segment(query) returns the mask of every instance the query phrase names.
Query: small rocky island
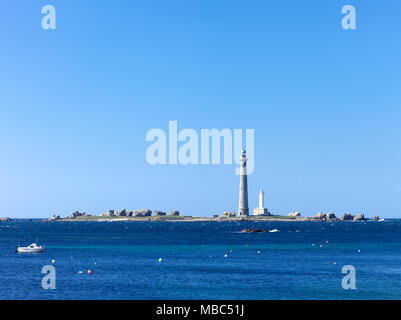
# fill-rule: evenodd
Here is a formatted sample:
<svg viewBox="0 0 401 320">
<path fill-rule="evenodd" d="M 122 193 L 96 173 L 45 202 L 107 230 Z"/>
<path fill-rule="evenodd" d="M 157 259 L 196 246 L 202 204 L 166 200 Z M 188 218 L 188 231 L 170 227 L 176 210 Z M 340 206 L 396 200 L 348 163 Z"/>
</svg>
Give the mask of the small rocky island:
<svg viewBox="0 0 401 320">
<path fill-rule="evenodd" d="M 188 216 L 181 215 L 178 210 L 172 210 L 168 213 L 158 210 L 153 211 L 149 209 L 129 210 L 125 209 L 117 210 L 111 209 L 99 215 L 94 215 L 81 211 L 75 211 L 63 219 L 59 214 L 54 214 L 46 221 L 108 221 L 112 220 L 129 221 L 166 221 L 170 220 L 177 221 L 321 221 L 334 222 L 349 221 L 356 222 L 369 220 L 362 213 L 354 215 L 349 213 L 344 213 L 338 218 L 334 213 L 330 212 L 326 213 L 320 212 L 316 215 L 308 217 L 303 217 L 301 213 L 296 211 L 292 212 L 287 215 L 274 215 L 270 214 L 265 216 L 263 215 L 239 215 L 235 212 L 228 211 L 219 215 L 217 214 L 210 217 Z M 245 233 L 258 232 L 268 232 L 267 230 L 261 229 L 245 229 L 241 231 Z M 380 221 L 379 216 L 376 215 L 371 221 Z"/>
</svg>

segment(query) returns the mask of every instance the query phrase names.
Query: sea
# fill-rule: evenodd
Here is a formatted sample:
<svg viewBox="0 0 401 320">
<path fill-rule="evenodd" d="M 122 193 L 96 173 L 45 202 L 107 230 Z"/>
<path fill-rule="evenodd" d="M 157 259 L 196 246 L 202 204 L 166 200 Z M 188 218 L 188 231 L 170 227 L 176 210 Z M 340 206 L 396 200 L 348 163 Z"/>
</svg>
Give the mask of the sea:
<svg viewBox="0 0 401 320">
<path fill-rule="evenodd" d="M 0 223 L 0 299 L 68 300 L 105 299 L 173 300 L 178 299 L 201 300 L 248 300 L 387 299 L 401 299 L 401 221 L 393 220 L 378 222 L 222 222 L 213 221 L 205 222 L 176 221 L 166 222 L 110 221 L 49 222 L 23 219 Z M 26 246 L 36 241 L 47 249 L 41 254 L 22 254 L 14 252 L 18 246 Z M 55 289 L 50 289 L 42 284 L 50 267 L 54 276 Z M 263 233 L 240 233 L 246 227 L 278 231 Z M 355 286 L 350 288 L 350 275 L 355 281 Z"/>
</svg>

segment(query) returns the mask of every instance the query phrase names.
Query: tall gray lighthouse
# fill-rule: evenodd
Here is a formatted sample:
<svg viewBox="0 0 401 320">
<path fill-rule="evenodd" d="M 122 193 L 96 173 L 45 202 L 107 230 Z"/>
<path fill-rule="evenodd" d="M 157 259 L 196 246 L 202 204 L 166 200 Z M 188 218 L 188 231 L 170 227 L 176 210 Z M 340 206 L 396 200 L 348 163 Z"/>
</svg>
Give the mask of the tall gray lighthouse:
<svg viewBox="0 0 401 320">
<path fill-rule="evenodd" d="M 241 216 L 249 216 L 248 199 L 247 177 L 247 161 L 246 152 L 247 151 L 243 150 L 242 151 L 240 162 L 240 185 L 239 200 L 239 204 L 238 215 Z"/>
</svg>

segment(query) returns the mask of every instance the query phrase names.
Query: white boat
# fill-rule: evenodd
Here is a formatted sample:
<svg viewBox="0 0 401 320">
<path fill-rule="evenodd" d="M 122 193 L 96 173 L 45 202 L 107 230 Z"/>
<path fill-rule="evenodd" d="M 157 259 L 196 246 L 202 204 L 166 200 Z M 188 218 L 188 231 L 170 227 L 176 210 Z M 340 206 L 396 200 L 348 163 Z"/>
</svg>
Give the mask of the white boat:
<svg viewBox="0 0 401 320">
<path fill-rule="evenodd" d="M 32 243 L 32 244 L 26 247 L 23 247 L 19 246 L 16 251 L 19 253 L 39 253 L 44 251 L 46 249 L 42 246 L 37 246 L 37 244 L 36 243 Z"/>
</svg>

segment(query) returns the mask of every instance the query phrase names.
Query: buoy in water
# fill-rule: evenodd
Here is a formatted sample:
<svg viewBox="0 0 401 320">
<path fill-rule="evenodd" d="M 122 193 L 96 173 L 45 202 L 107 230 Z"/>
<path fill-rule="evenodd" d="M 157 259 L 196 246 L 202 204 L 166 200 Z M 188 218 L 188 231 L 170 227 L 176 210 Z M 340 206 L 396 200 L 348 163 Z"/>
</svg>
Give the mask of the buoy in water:
<svg viewBox="0 0 401 320">
<path fill-rule="evenodd" d="M 227 258 L 229 256 L 226 254 L 225 253 L 224 258 Z"/>
<path fill-rule="evenodd" d="M 88 274 L 92 274 L 92 271 L 90 270 L 87 271 Z"/>
<path fill-rule="evenodd" d="M 162 258 L 160 258 L 158 260 L 160 264 L 162 262 Z"/>
<path fill-rule="evenodd" d="M 51 262 L 52 262 L 53 265 L 55 262 L 54 258 Z"/>
<path fill-rule="evenodd" d="M 260 254 L 260 251 L 257 251 L 258 254 Z"/>
<path fill-rule="evenodd" d="M 79 274 L 82 274 L 84 272 L 82 271 L 78 271 Z"/>
</svg>

